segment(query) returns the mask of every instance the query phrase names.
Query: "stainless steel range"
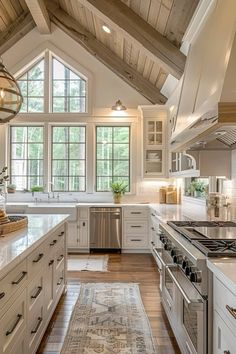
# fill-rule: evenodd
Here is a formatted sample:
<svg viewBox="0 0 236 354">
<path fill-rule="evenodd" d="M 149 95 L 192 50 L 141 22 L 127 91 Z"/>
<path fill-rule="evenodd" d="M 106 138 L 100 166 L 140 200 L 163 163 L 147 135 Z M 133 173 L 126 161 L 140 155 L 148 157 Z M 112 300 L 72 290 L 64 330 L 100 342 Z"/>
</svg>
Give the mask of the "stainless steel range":
<svg viewBox="0 0 236 354">
<path fill-rule="evenodd" d="M 236 223 L 230 222 L 190 221 L 170 221 L 165 224 L 160 224 L 159 242 L 153 243 L 153 253 L 159 266 L 161 277 L 162 302 L 180 348 L 182 353 L 187 354 L 212 354 L 212 336 L 211 332 L 212 324 L 212 273 L 208 270 L 206 261 L 208 257 L 236 257 Z"/>
</svg>

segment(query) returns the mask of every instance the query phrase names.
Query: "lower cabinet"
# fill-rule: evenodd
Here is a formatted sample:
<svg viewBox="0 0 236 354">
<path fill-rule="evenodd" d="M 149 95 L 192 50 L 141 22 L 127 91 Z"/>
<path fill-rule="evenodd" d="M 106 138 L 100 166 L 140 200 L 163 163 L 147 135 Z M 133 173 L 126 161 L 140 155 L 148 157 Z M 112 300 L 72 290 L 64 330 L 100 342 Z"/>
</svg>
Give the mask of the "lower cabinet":
<svg viewBox="0 0 236 354">
<path fill-rule="evenodd" d="M 75 222 L 69 222 L 68 225 L 68 247 L 69 251 L 75 251 L 79 252 L 88 250 L 89 248 L 89 208 L 85 207 L 78 207 L 77 216 L 77 221 Z"/>
<path fill-rule="evenodd" d="M 0 282 L 0 354 L 35 354 L 55 308 L 65 288 L 66 282 L 65 276 L 66 272 L 66 246 L 65 227 L 62 226 L 50 234 L 40 245 L 5 276 Z M 11 292 L 7 291 L 11 288 Z"/>
<path fill-rule="evenodd" d="M 148 215 L 149 215 L 147 207 L 139 207 L 133 206 L 135 207 L 123 207 L 123 238 L 122 249 L 133 250 L 148 250 L 149 246 L 148 224 Z"/>
<path fill-rule="evenodd" d="M 235 354 L 236 352 L 236 336 L 226 324 L 223 319 L 219 316 L 218 312 L 215 309 L 213 316 L 213 326 L 214 330 L 213 337 L 213 353 L 216 354 Z"/>
</svg>

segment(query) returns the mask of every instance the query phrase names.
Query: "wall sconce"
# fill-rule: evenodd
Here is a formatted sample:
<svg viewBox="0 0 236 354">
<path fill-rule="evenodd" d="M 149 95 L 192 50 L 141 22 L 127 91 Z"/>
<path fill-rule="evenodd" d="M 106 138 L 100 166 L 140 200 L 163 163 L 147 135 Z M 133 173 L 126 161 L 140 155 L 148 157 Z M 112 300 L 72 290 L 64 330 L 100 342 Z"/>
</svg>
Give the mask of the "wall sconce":
<svg viewBox="0 0 236 354">
<path fill-rule="evenodd" d="M 126 106 L 123 105 L 120 99 L 118 100 L 117 100 L 114 106 L 113 105 L 111 109 L 117 111 L 122 111 L 127 109 Z"/>
<path fill-rule="evenodd" d="M 20 110 L 23 100 L 23 98 L 19 87 L 16 81 L 13 76 L 9 73 L 2 62 L 0 62 L 0 124 L 6 123 L 12 119 Z"/>
</svg>

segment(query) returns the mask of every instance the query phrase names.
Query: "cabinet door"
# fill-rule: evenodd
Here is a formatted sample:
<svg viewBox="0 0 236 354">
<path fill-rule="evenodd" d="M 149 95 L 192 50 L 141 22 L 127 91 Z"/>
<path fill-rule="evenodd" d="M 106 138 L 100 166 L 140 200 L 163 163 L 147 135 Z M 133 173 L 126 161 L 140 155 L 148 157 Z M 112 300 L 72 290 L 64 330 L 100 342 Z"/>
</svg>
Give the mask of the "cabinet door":
<svg viewBox="0 0 236 354">
<path fill-rule="evenodd" d="M 145 175 L 151 175 L 149 176 L 155 175 L 162 175 L 163 173 L 163 150 L 161 149 L 145 149 L 144 154 L 145 154 L 144 159 L 144 167 Z"/>
<path fill-rule="evenodd" d="M 77 222 L 68 222 L 68 230 L 67 247 L 70 248 L 77 248 L 78 246 L 78 237 Z"/>
<path fill-rule="evenodd" d="M 53 308 L 54 300 L 54 295 L 55 289 L 54 291 L 55 275 L 55 260 L 53 256 L 52 258 L 48 260 L 48 262 L 47 266 L 45 270 L 44 283 L 44 291 L 45 296 L 44 300 L 45 308 L 44 306 L 45 312 L 45 320 L 50 316 L 52 308 Z"/>
<path fill-rule="evenodd" d="M 214 313 L 213 336 L 213 353 L 216 354 L 235 354 L 236 352 L 235 345 L 236 347 L 236 338 L 233 333 L 225 323 L 221 317 L 219 315 L 215 309 Z"/>
<path fill-rule="evenodd" d="M 78 225 L 79 234 L 78 241 L 79 239 L 78 244 L 79 248 L 87 248 L 89 247 L 89 243 L 88 226 L 88 220 L 79 220 Z"/>
<path fill-rule="evenodd" d="M 164 142 L 163 141 L 163 121 L 159 119 L 147 119 L 146 122 L 146 137 L 145 135 L 146 141 L 146 145 L 151 146 L 155 145 L 160 145 L 162 146 Z"/>
</svg>

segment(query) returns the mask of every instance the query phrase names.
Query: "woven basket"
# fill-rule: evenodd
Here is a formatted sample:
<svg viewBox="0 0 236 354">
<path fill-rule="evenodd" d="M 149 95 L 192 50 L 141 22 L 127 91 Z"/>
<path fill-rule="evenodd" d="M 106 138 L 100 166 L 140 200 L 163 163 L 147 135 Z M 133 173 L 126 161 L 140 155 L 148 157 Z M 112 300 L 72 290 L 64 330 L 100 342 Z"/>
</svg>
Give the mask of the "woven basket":
<svg viewBox="0 0 236 354">
<path fill-rule="evenodd" d="M 28 219 L 27 216 L 8 216 L 9 222 L 4 224 L 0 225 L 0 236 L 4 236 L 7 234 L 21 229 L 27 227 L 28 223 Z"/>
</svg>

